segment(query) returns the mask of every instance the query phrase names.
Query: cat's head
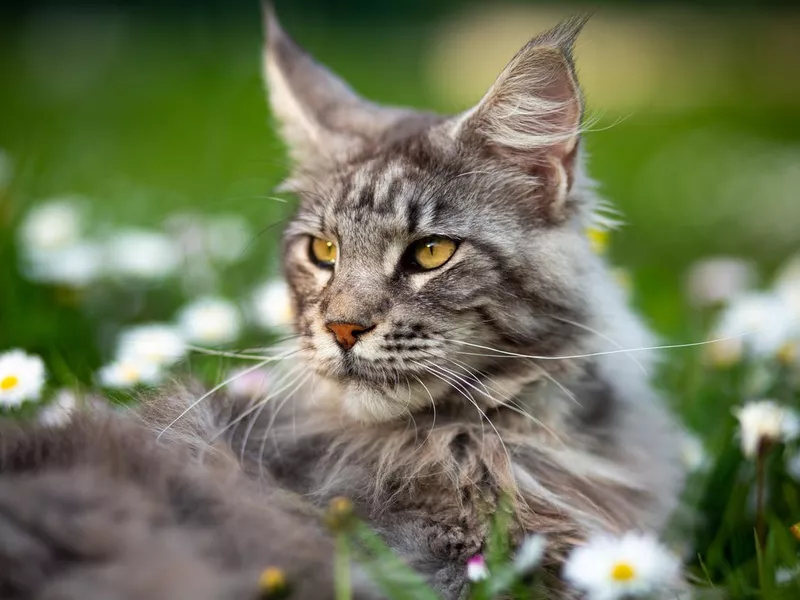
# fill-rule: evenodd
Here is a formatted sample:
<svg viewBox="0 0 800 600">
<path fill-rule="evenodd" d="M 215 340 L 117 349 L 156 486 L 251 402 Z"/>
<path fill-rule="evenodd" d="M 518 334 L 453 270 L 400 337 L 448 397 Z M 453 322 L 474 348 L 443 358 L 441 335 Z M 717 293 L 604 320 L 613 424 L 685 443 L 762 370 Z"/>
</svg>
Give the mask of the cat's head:
<svg viewBox="0 0 800 600">
<path fill-rule="evenodd" d="M 579 327 L 591 301 L 584 275 L 600 265 L 584 236 L 593 198 L 581 173 L 579 143 L 583 106 L 571 55 L 572 45 L 584 21 L 570 20 L 529 42 L 510 62 L 480 102 L 465 113 L 448 117 L 377 105 L 358 96 L 349 86 L 315 61 L 284 33 L 273 16 L 268 14 L 265 71 L 272 106 L 295 166 L 285 187 L 299 196 L 300 208 L 284 234 L 285 273 L 293 293 L 299 334 L 311 366 L 323 377 L 339 383 L 345 411 L 358 419 L 383 420 L 443 402 L 500 404 L 515 387 L 536 379 L 558 364 L 515 358 L 510 353 L 552 356 L 575 348 L 584 331 Z"/>
</svg>

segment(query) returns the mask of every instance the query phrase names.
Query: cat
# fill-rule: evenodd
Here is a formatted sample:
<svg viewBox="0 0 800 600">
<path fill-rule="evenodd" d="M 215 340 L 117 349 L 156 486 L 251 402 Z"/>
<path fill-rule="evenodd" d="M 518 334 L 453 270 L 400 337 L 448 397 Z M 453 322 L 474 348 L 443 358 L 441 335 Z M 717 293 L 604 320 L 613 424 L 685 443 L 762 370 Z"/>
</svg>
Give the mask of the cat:
<svg viewBox="0 0 800 600">
<path fill-rule="evenodd" d="M 39 586 L 43 573 L 80 571 L 84 539 L 70 539 L 70 568 L 55 549 L 71 522 L 16 515 L 58 495 L 68 507 L 54 508 L 101 520 L 103 538 L 85 540 L 114 555 L 118 570 L 128 559 L 139 574 L 118 589 L 144 583 L 150 571 L 177 561 L 180 566 L 143 597 L 177 598 L 186 574 L 204 570 L 197 597 L 240 597 L 252 592 L 258 565 L 276 563 L 308 585 L 297 590 L 301 597 L 323 597 L 330 580 L 330 542 L 316 524 L 315 511 L 339 495 L 350 498 L 357 512 L 446 599 L 464 595 L 467 559 L 484 549 L 488 519 L 505 500 L 511 505 L 513 539 L 539 532 L 548 538 L 544 567 L 556 574 L 568 550 L 596 533 L 639 529 L 660 532 L 677 506 L 684 475 L 677 453 L 681 430 L 648 380 L 649 355 L 628 351 L 654 346 L 654 338 L 633 312 L 604 259 L 593 252 L 585 231 L 598 222 L 603 204 L 586 172 L 581 140 L 584 107 L 571 52 L 585 19 L 573 18 L 534 38 L 515 56 L 476 106 L 453 117 L 370 103 L 307 54 L 283 31 L 271 9 L 267 9 L 264 69 L 270 103 L 294 166 L 282 188 L 298 196 L 299 209 L 284 231 L 283 263 L 296 317 L 293 346 L 276 358 L 275 380 L 267 397 L 243 403 L 223 395 L 170 390 L 146 401 L 135 416 L 83 416 L 62 430 L 0 434 L 0 527 L 11 528 L 22 546 L 0 542 L 0 565 L 34 564 L 32 576 L 0 586 Z M 145 523 L 167 523 L 175 537 L 152 555 L 134 545 L 145 535 L 160 548 L 162 532 L 141 533 Z M 356 566 L 357 592 L 367 598 L 377 593 Z M 142 525 L 115 523 L 129 510 Z M 22 521 L 47 536 L 17 532 Z M 239 596 L 224 585 L 246 587 Z"/>
</svg>

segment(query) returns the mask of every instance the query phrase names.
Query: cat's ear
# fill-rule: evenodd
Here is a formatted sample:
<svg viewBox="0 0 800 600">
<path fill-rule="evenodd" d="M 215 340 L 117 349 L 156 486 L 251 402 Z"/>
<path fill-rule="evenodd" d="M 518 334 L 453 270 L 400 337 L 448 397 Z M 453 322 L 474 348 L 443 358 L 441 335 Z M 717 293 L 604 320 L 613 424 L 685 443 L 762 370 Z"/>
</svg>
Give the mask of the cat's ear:
<svg viewBox="0 0 800 600">
<path fill-rule="evenodd" d="M 574 42 L 588 17 L 576 17 L 563 22 L 551 30 L 531 40 L 509 63 L 477 106 L 460 116 L 453 124 L 453 135 L 466 145 L 470 144 L 541 178 L 551 211 L 555 215 L 562 209 L 573 182 L 583 107 L 580 89 L 576 78 L 572 54 Z"/>
<path fill-rule="evenodd" d="M 364 146 L 365 142 L 381 133 L 397 118 L 398 111 L 380 107 L 360 97 L 342 80 L 316 61 L 293 41 L 280 25 L 271 6 L 265 2 L 264 11 L 266 37 L 263 66 L 272 112 L 281 125 L 282 134 L 295 165 L 304 170 L 313 170 L 330 166 Z"/>
</svg>

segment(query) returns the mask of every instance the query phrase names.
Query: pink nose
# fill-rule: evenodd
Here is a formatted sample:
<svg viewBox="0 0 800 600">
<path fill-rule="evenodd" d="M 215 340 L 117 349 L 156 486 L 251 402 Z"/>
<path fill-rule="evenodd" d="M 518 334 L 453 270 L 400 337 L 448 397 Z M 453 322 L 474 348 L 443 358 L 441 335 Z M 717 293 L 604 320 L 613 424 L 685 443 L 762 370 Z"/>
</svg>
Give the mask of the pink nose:
<svg viewBox="0 0 800 600">
<path fill-rule="evenodd" d="M 335 337 L 337 342 L 343 349 L 348 350 L 357 343 L 359 335 L 373 328 L 374 327 L 365 327 L 358 324 L 337 322 L 326 323 L 326 327 L 332 332 Z"/>
</svg>

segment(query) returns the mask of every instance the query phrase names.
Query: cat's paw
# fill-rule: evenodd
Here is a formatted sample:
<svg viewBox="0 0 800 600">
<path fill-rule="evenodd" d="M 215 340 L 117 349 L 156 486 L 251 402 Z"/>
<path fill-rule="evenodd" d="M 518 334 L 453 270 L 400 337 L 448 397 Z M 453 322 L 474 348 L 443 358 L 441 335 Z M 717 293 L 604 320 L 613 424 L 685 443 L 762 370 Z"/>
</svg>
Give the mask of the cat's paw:
<svg viewBox="0 0 800 600">
<path fill-rule="evenodd" d="M 453 562 L 464 561 L 481 550 L 483 540 L 482 536 L 457 525 L 444 524 L 432 521 L 422 526 L 422 532 L 427 542 L 428 549 L 435 558 Z"/>
</svg>

